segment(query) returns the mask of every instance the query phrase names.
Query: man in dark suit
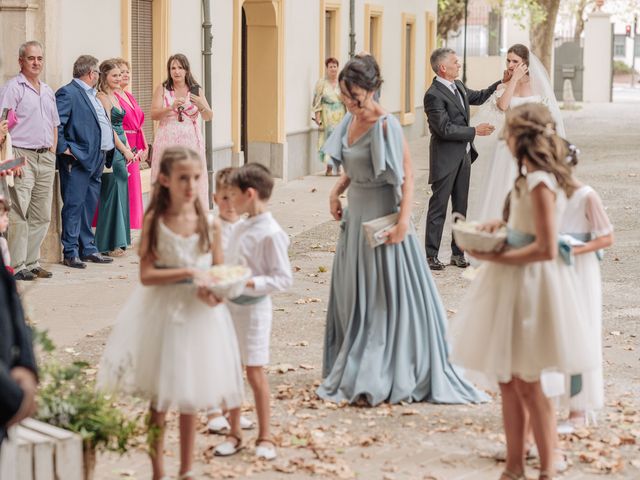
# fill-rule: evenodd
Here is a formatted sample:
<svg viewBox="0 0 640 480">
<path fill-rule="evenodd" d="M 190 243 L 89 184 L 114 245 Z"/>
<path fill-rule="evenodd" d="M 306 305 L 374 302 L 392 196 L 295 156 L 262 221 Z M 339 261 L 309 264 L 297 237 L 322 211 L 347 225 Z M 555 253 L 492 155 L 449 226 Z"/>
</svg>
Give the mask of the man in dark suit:
<svg viewBox="0 0 640 480">
<path fill-rule="evenodd" d="M 112 153 L 114 146 L 114 135 L 108 115 L 96 97 L 95 86 L 99 78 L 98 59 L 88 55 L 82 55 L 74 62 L 73 73 L 74 79 L 56 92 L 56 100 L 60 121 L 58 135 L 57 156 L 63 202 L 62 215 L 62 240 L 64 251 L 64 265 L 75 268 L 86 268 L 85 260 L 97 263 L 111 263 L 113 259 L 101 255 L 97 250 L 91 224 L 98 202 L 101 186 L 101 177 L 107 155 Z"/>
<path fill-rule="evenodd" d="M 481 105 L 494 93 L 500 81 L 496 82 L 484 90 L 478 91 L 466 88 L 462 82 L 457 79 L 460 69 L 460 63 L 455 51 L 447 48 L 441 48 L 434 51 L 430 58 L 431 66 L 437 75 L 424 96 L 424 108 L 431 134 L 430 143 L 430 163 L 429 182 L 432 188 L 432 196 L 429 202 L 426 230 L 426 250 L 428 265 L 433 270 L 441 270 L 446 267 L 438 258 L 439 251 L 449 197 L 452 202 L 452 211 L 466 216 L 471 165 L 478 155 L 472 143 L 476 135 L 483 136 L 490 135 L 495 128 L 489 124 L 481 124 L 475 127 L 469 126 L 470 111 L 468 105 Z M 452 239 L 451 247 L 452 251 L 451 264 L 463 268 L 469 266 L 463 252 Z"/>
<path fill-rule="evenodd" d="M 37 388 L 37 372 L 30 331 L 25 322 L 21 303 L 16 290 L 16 283 L 14 277 L 7 271 L 2 254 L 0 256 L 0 444 L 6 435 L 6 429 L 10 426 L 35 413 L 36 405 L 35 397 Z"/>
</svg>

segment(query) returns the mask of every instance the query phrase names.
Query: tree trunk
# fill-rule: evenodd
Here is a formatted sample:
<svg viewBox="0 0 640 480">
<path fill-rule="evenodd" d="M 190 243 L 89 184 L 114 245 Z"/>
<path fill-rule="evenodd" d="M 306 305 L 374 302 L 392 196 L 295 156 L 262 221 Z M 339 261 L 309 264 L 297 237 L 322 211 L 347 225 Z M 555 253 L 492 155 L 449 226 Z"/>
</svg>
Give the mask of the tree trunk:
<svg viewBox="0 0 640 480">
<path fill-rule="evenodd" d="M 576 25 L 574 35 L 574 41 L 579 43 L 581 35 L 584 30 L 585 24 L 584 13 L 587 5 L 591 3 L 589 0 L 580 0 L 576 10 L 575 21 L 576 19 Z"/>
<path fill-rule="evenodd" d="M 93 480 L 95 471 L 96 461 L 96 452 L 95 447 L 88 445 L 86 441 L 83 445 L 83 480 Z"/>
<path fill-rule="evenodd" d="M 554 44 L 554 33 L 557 16 L 559 9 L 560 0 L 534 0 L 547 14 L 545 20 L 536 24 L 531 25 L 530 38 L 533 53 L 539 57 L 542 63 L 551 76 L 552 72 L 552 59 Z"/>
</svg>

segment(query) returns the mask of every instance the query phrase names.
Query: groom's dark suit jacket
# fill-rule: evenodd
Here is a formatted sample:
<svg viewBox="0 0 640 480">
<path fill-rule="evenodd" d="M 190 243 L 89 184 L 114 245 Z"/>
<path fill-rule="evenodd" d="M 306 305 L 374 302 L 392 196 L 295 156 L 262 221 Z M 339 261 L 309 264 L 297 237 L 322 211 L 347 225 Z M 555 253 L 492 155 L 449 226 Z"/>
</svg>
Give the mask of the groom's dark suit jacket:
<svg viewBox="0 0 640 480">
<path fill-rule="evenodd" d="M 425 94 L 424 99 L 424 109 L 428 119 L 429 129 L 431 133 L 430 146 L 430 167 L 429 180 L 430 184 L 445 177 L 450 173 L 457 170 L 465 155 L 467 142 L 471 144 L 470 154 L 472 163 L 478 155 L 473 144 L 475 129 L 469 126 L 470 111 L 468 105 L 481 105 L 491 96 L 501 82 L 497 82 L 483 90 L 478 91 L 467 88 L 460 80 L 454 81 L 464 101 L 464 107 L 451 90 L 450 90 L 434 77 L 432 84 Z"/>
</svg>

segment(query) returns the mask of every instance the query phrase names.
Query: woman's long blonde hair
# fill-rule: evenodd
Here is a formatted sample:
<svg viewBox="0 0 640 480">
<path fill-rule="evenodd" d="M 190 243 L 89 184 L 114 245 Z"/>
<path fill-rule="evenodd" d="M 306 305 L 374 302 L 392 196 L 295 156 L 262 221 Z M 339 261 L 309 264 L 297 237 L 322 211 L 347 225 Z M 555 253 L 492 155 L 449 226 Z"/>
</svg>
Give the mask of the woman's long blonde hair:
<svg viewBox="0 0 640 480">
<path fill-rule="evenodd" d="M 519 179 L 524 178 L 523 169 L 525 159 L 535 170 L 541 170 L 553 174 L 561 188 L 565 191 L 566 195 L 570 197 L 577 187 L 572 177 L 570 167 L 565 160 L 569 152 L 566 141 L 557 135 L 555 122 L 548 108 L 540 103 L 529 103 L 514 108 L 507 113 L 505 127 L 505 131 L 508 142 L 515 141 L 514 155 L 517 161 L 519 174 L 514 186 L 518 190 Z"/>
<path fill-rule="evenodd" d="M 171 196 L 168 188 L 155 181 L 152 197 L 144 215 L 146 224 L 150 228 L 145 234 L 149 237 L 144 250 L 145 242 L 142 242 L 139 254 L 142 259 L 148 256 L 157 257 L 158 232 L 159 222 L 161 218 L 169 209 L 171 205 Z M 158 175 L 169 177 L 176 162 L 191 161 L 201 164 L 200 155 L 192 149 L 176 146 L 165 149 L 160 162 Z M 211 242 L 206 214 L 197 196 L 194 203 L 198 219 L 197 226 L 197 232 L 199 236 L 199 248 L 204 253 L 211 249 Z"/>
</svg>

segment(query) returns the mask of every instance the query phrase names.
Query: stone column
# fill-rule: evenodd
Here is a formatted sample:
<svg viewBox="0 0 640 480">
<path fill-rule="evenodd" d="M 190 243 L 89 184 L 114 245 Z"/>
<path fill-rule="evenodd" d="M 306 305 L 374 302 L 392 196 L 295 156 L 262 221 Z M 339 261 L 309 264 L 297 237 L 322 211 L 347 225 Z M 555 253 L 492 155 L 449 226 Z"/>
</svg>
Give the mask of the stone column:
<svg viewBox="0 0 640 480">
<path fill-rule="evenodd" d="M 601 11 L 595 11 L 589 15 L 585 28 L 584 47 L 584 69 L 583 102 L 611 102 L 612 76 L 612 25 L 609 14 Z"/>
</svg>

